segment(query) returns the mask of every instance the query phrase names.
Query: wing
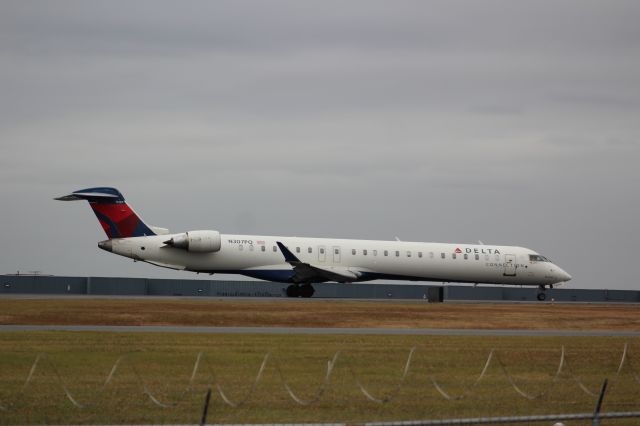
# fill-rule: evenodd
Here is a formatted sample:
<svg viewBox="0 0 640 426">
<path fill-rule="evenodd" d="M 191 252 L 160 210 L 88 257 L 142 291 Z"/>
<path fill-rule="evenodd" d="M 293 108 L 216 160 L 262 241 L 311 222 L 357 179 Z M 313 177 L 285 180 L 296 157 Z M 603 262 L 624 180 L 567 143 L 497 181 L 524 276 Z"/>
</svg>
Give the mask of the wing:
<svg viewBox="0 0 640 426">
<path fill-rule="evenodd" d="M 296 282 L 304 283 L 328 281 L 345 282 L 352 282 L 357 280 L 361 275 L 359 272 L 351 270 L 345 267 L 333 266 L 321 266 L 316 264 L 312 264 L 300 261 L 285 245 L 280 242 L 276 242 L 284 256 L 287 263 L 291 265 L 295 273 L 293 280 Z"/>
</svg>

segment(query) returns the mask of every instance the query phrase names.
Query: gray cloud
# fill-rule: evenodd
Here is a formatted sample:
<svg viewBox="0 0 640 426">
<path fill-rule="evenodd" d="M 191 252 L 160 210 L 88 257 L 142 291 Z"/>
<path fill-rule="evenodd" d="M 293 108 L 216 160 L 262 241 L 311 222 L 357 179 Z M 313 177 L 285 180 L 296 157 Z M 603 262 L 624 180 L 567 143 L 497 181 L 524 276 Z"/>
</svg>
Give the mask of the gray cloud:
<svg viewBox="0 0 640 426">
<path fill-rule="evenodd" d="M 86 2 L 9 2 L 0 3 L 0 189 L 3 201 L 0 273 L 39 269 L 49 273 L 170 277 L 191 276 L 133 263 L 99 251 L 94 243 L 104 237 L 87 205 L 52 202 L 51 197 L 93 185 L 117 185 L 148 222 L 176 229 L 213 228 L 228 232 L 390 239 L 397 235 L 406 240 L 503 243 L 527 246 L 549 255 L 573 275 L 572 285 L 589 288 L 634 288 L 634 242 L 638 239 L 640 124 L 637 118 L 640 101 L 640 8 L 637 2 L 542 1 L 518 3 L 508 1 L 384 2 Z"/>
</svg>

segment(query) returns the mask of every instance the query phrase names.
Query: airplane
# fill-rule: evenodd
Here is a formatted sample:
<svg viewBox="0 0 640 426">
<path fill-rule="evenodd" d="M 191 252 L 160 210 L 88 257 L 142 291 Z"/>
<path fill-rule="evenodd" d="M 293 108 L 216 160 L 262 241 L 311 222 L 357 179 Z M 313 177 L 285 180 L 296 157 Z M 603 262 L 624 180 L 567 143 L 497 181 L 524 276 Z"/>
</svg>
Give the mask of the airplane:
<svg viewBox="0 0 640 426">
<path fill-rule="evenodd" d="M 392 280 L 496 284 L 520 286 L 537 286 L 537 300 L 546 300 L 545 288 L 571 280 L 571 276 L 547 258 L 528 248 L 512 246 L 476 244 L 462 244 L 344 239 L 222 234 L 216 230 L 195 230 L 171 234 L 168 229 L 147 225 L 126 202 L 120 191 L 111 187 L 97 187 L 80 190 L 54 199 L 64 201 L 87 200 L 109 239 L 98 242 L 98 247 L 112 253 L 161 267 L 204 273 L 239 274 L 259 279 L 290 284 L 285 291 L 288 297 L 312 297 L 315 291 L 312 284 L 324 282 L 353 283 L 379 279 Z"/>
</svg>

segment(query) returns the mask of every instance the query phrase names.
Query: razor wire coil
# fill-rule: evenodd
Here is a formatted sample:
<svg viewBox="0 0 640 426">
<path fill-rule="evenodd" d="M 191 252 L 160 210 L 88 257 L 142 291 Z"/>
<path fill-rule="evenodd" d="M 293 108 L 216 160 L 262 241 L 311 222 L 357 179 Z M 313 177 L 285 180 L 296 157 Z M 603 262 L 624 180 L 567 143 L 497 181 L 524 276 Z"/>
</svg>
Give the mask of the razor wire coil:
<svg viewBox="0 0 640 426">
<path fill-rule="evenodd" d="M 226 391 L 210 361 L 207 353 L 202 351 L 197 354 L 187 384 L 171 402 L 164 401 L 151 390 L 129 354 L 122 355 L 117 358 L 104 381 L 98 390 L 105 391 L 125 365 L 130 369 L 141 392 L 155 406 L 165 409 L 175 407 L 195 391 L 194 382 L 200 371 L 206 371 L 208 382 L 220 397 L 223 403 L 233 408 L 238 408 L 247 404 L 251 400 L 264 376 L 265 371 L 270 364 L 274 370 L 284 391 L 293 402 L 301 406 L 307 406 L 320 402 L 331 386 L 331 379 L 339 362 L 348 373 L 357 388 L 366 399 L 376 404 L 386 404 L 391 402 L 401 393 L 411 372 L 412 362 L 418 348 L 412 347 L 409 351 L 400 376 L 392 390 L 385 395 L 378 397 L 364 385 L 361 378 L 342 351 L 338 351 L 328 360 L 321 384 L 309 399 L 304 399 L 295 392 L 286 377 L 278 359 L 269 352 L 264 355 L 256 375 L 248 389 L 243 396 L 236 400 L 232 399 Z M 458 395 L 453 395 L 436 379 L 433 366 L 430 365 L 427 380 L 442 398 L 449 401 L 457 401 L 469 397 L 486 377 L 491 365 L 497 364 L 499 370 L 517 395 L 529 400 L 537 400 L 547 395 L 563 376 L 574 382 L 579 389 L 590 397 L 597 397 L 572 370 L 566 356 L 565 346 L 562 344 L 558 366 L 550 380 L 546 383 L 543 390 L 534 394 L 523 389 L 495 349 L 491 350 L 478 377 Z M 46 368 L 52 372 L 56 383 L 62 391 L 66 399 L 78 410 L 98 405 L 96 401 L 82 402 L 72 393 L 56 365 L 47 353 L 38 353 L 35 358 L 19 391 L 19 397 L 23 397 L 34 380 L 37 370 Z M 640 378 L 633 365 L 629 350 L 629 346 L 626 342 L 614 376 L 620 377 L 626 366 L 635 383 L 640 385 Z M 0 401 L 0 411 L 9 411 L 15 404 Z"/>
</svg>

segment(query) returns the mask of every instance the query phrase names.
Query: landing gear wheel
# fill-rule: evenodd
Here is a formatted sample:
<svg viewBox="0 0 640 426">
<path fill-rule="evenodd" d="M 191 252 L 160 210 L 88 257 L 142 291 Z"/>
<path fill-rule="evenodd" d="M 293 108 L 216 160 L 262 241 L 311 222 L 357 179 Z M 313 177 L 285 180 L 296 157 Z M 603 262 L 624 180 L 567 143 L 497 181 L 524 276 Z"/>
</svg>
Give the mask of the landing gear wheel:
<svg viewBox="0 0 640 426">
<path fill-rule="evenodd" d="M 291 285 L 287 287 L 286 292 L 287 297 L 299 297 L 300 293 L 299 288 L 297 285 Z"/>
<path fill-rule="evenodd" d="M 315 292 L 315 289 L 310 285 L 302 285 L 299 290 L 301 290 L 299 292 L 300 296 L 304 298 L 308 298 L 312 297 Z"/>
<path fill-rule="evenodd" d="M 539 291 L 537 295 L 537 299 L 540 301 L 544 301 L 546 299 L 546 295 L 545 290 L 546 289 L 544 285 L 539 285 Z"/>
</svg>

